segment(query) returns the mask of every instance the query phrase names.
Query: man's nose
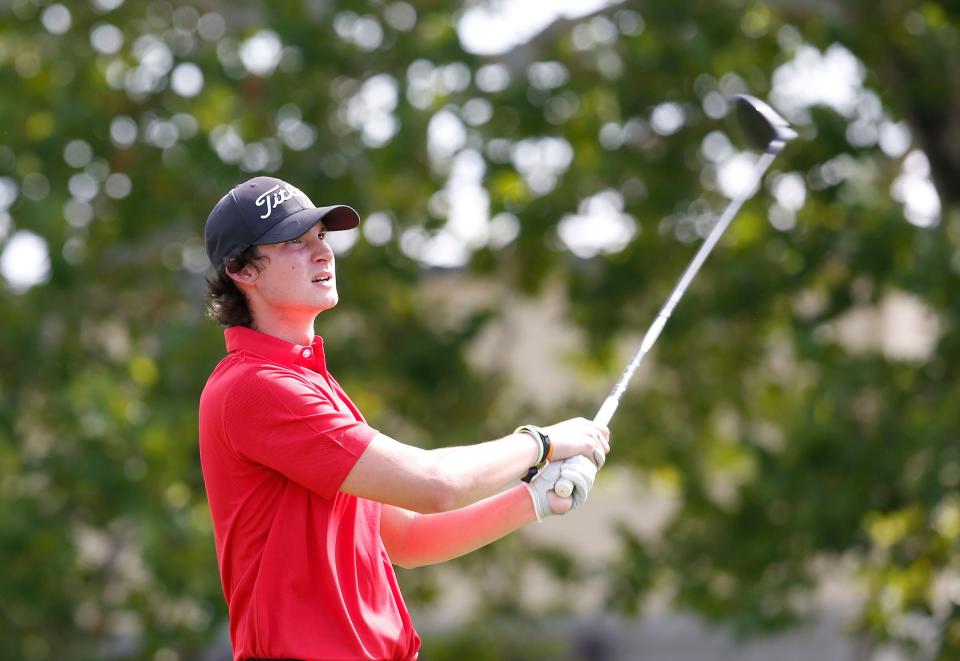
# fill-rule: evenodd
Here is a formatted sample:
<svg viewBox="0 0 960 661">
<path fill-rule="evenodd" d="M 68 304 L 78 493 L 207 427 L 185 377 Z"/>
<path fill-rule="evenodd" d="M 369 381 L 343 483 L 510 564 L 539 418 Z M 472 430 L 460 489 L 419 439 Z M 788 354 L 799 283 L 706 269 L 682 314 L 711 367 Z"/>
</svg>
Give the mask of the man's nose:
<svg viewBox="0 0 960 661">
<path fill-rule="evenodd" d="M 333 256 L 333 252 L 328 242 L 324 239 L 317 238 L 313 247 L 313 252 L 316 259 L 323 260 L 330 260 Z"/>
</svg>

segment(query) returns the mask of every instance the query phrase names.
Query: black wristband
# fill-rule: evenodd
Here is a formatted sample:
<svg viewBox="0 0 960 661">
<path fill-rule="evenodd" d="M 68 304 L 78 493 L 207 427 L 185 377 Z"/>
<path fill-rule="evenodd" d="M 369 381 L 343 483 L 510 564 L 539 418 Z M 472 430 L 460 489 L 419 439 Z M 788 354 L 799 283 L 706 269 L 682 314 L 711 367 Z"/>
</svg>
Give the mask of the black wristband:
<svg viewBox="0 0 960 661">
<path fill-rule="evenodd" d="M 549 461 L 552 455 L 552 445 L 549 436 L 539 427 L 532 425 L 524 425 L 517 428 L 514 433 L 525 433 L 531 436 L 540 443 L 540 450 L 537 463 L 529 468 L 527 474 L 520 480 L 529 483 Z"/>
</svg>

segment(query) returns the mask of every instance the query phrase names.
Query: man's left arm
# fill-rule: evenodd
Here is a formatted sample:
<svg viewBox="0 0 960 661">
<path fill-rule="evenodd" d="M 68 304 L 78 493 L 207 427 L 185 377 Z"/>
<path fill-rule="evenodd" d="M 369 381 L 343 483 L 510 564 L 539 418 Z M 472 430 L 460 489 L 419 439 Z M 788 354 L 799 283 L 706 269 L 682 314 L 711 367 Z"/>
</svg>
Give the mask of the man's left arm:
<svg viewBox="0 0 960 661">
<path fill-rule="evenodd" d="M 462 508 L 438 513 L 422 514 L 395 506 L 383 504 L 380 531 L 382 540 L 393 563 L 405 568 L 412 568 L 442 562 L 459 557 L 484 546 L 531 522 L 553 514 L 563 514 L 584 502 L 593 484 L 597 469 L 588 459 L 583 462 L 554 462 L 529 485 L 520 485 Z M 574 498 L 558 496 L 552 489 L 561 476 L 575 483 Z"/>
<path fill-rule="evenodd" d="M 433 514 L 421 514 L 391 505 L 383 504 L 380 531 L 384 544 L 392 562 L 407 569 L 446 561 L 476 550 L 537 519 L 530 497 L 525 487 L 521 485 L 462 508 Z"/>
</svg>

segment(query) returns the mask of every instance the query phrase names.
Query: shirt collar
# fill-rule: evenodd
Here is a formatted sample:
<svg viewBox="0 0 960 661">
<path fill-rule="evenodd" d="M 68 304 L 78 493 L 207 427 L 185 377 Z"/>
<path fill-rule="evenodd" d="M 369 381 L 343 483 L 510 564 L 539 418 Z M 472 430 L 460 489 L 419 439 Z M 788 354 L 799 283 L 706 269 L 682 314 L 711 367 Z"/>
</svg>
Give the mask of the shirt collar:
<svg viewBox="0 0 960 661">
<path fill-rule="evenodd" d="M 319 335 L 315 335 L 311 345 L 303 345 L 293 344 L 282 339 L 242 326 L 234 326 L 225 329 L 224 333 L 228 354 L 239 351 L 265 357 L 282 364 L 293 365 L 301 365 L 317 371 L 322 371 L 325 367 L 323 340 Z"/>
</svg>

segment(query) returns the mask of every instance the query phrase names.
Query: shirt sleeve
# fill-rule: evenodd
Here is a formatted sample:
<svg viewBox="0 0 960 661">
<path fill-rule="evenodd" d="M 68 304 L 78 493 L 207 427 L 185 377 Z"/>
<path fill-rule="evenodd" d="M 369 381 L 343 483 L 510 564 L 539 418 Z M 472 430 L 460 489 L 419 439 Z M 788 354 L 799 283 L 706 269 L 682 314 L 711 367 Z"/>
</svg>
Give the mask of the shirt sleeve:
<svg viewBox="0 0 960 661">
<path fill-rule="evenodd" d="M 277 471 L 323 497 L 330 499 L 334 497 L 347 475 L 373 438 L 378 432 L 346 411 L 338 410 L 332 401 L 321 391 L 296 375 L 277 368 L 261 368 L 239 382 L 224 405 L 223 420 L 225 434 L 234 449 L 247 458 Z"/>
</svg>

